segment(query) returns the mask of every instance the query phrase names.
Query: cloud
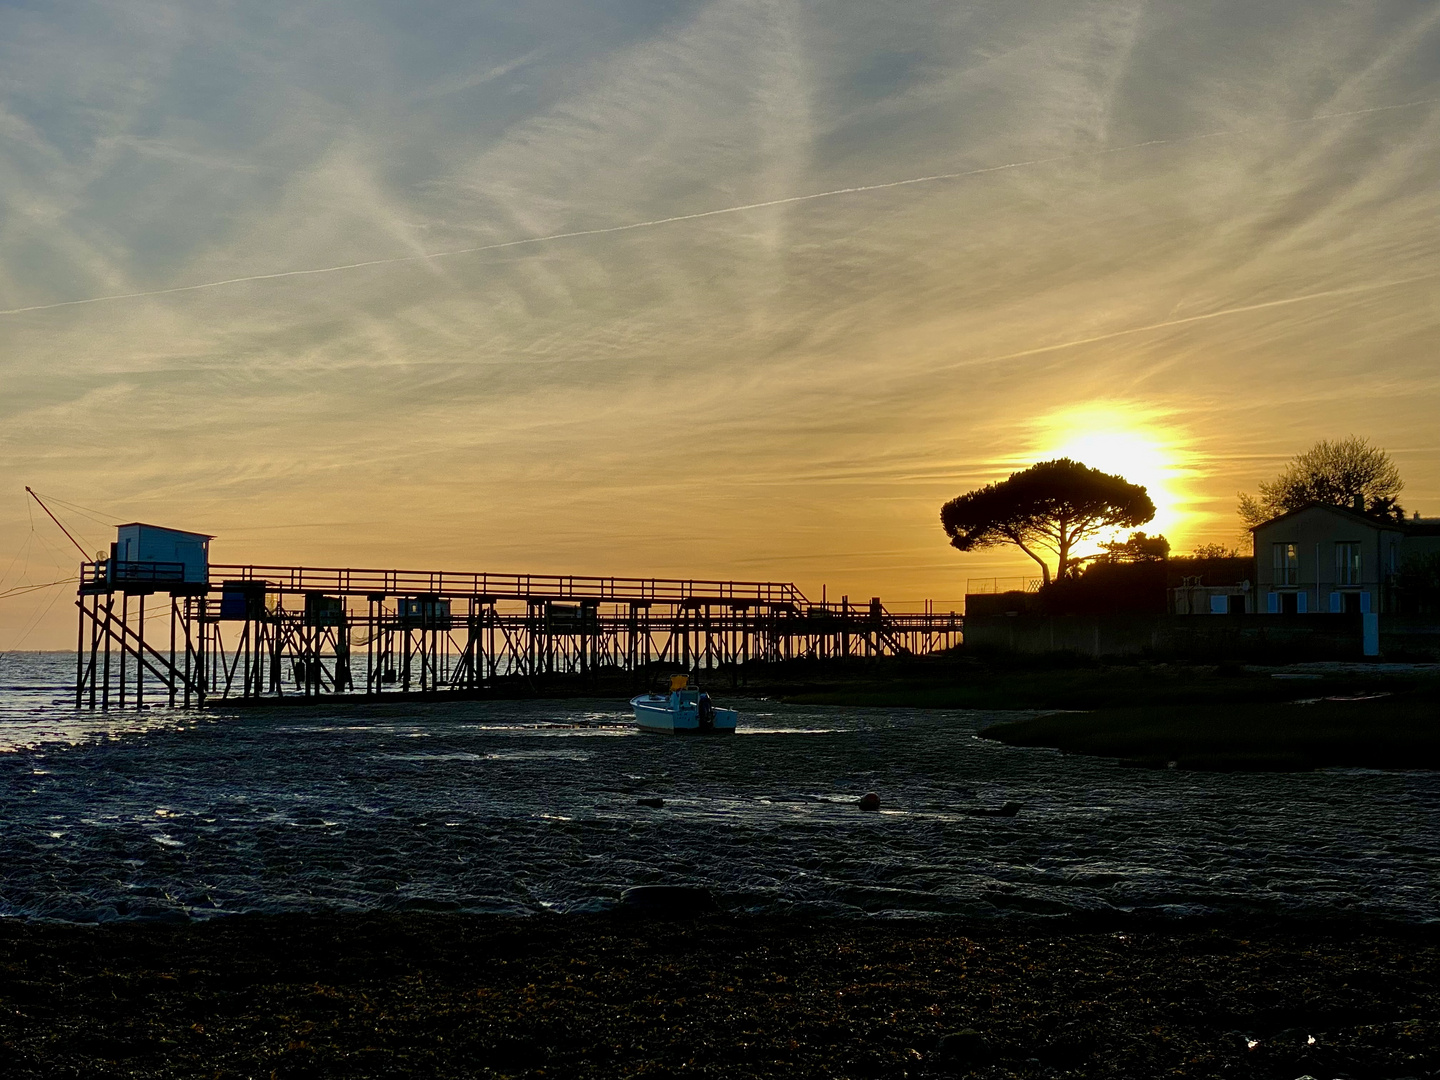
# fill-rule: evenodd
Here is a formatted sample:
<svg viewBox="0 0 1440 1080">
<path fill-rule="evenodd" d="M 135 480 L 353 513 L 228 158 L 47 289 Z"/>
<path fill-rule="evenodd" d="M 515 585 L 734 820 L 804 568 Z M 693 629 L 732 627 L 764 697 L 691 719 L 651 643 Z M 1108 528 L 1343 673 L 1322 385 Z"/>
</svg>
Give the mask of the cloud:
<svg viewBox="0 0 1440 1080">
<path fill-rule="evenodd" d="M 546 48 L 530 49 L 522 55 L 490 66 L 477 72 L 464 72 L 412 94 L 411 101 L 426 102 L 439 98 L 462 93 L 481 87 L 510 75 L 530 65 L 545 54 Z"/>
<path fill-rule="evenodd" d="M 1428 447 L 1440 382 L 1435 363 L 1440 17 L 1421 0 L 1286 3 L 862 4 L 712 0 L 673 5 L 419 4 L 401 18 L 383 5 L 259 5 L 205 10 L 153 0 L 120 8 L 88 4 L 0 12 L 0 472 L 77 503 L 217 531 L 223 557 L 586 572 L 775 576 L 862 596 L 957 596 L 983 565 L 951 553 L 934 520 L 940 501 L 1015 467 L 1037 418 L 1090 402 L 1125 400 L 1173 417 L 1189 433 L 1196 519 L 1176 546 L 1231 537 L 1227 500 L 1315 438 L 1354 431 L 1406 448 Z M 1406 456 L 1407 505 L 1440 507 L 1440 465 L 1431 451 Z M 9 559 L 29 535 L 28 519 L 0 493 L 0 558 Z M 49 306 L 111 293 L 127 300 Z"/>
</svg>

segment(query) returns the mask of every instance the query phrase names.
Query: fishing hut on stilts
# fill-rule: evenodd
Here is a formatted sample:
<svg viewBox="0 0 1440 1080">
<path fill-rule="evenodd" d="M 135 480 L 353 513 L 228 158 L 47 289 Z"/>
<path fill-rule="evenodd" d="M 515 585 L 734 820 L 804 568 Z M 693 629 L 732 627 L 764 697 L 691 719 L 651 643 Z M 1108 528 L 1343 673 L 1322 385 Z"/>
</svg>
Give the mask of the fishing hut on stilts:
<svg viewBox="0 0 1440 1080">
<path fill-rule="evenodd" d="M 398 696 L 482 696 L 504 685 L 541 693 L 559 677 L 615 672 L 642 675 L 654 666 L 727 673 L 738 684 L 751 663 L 801 658 L 834 659 L 930 653 L 959 644 L 963 621 L 954 613 L 891 613 L 874 597 L 866 604 L 810 602 L 792 583 L 447 572 L 209 563 L 209 535 L 139 523 L 120 526 L 108 557 L 81 563 L 74 705 L 89 708 L 179 706 L 284 699 L 388 699 Z"/>
</svg>

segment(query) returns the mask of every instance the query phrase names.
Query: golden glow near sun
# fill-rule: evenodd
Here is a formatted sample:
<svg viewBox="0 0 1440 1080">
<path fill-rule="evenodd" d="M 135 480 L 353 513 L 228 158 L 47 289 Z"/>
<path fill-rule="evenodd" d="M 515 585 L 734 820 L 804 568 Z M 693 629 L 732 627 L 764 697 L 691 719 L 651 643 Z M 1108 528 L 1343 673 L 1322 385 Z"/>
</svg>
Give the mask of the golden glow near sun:
<svg viewBox="0 0 1440 1080">
<path fill-rule="evenodd" d="M 1187 483 L 1191 471 L 1184 463 L 1187 438 L 1164 419 L 1144 410 L 1119 404 L 1081 406 L 1045 417 L 1037 423 L 1035 461 L 1067 457 L 1104 472 L 1119 475 L 1133 483 L 1144 486 L 1156 506 L 1156 518 L 1141 528 L 1150 535 L 1165 534 L 1176 552 L 1184 551 L 1188 537 L 1180 535 L 1191 515 L 1187 510 Z M 1122 539 L 1130 532 L 1122 529 L 1115 538 Z"/>
</svg>

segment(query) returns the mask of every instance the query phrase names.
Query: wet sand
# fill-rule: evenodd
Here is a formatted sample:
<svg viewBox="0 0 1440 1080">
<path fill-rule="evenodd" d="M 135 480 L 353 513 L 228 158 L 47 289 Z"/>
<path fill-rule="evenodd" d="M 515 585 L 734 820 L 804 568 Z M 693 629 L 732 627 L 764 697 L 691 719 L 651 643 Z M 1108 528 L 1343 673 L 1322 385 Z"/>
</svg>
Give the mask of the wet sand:
<svg viewBox="0 0 1440 1080">
<path fill-rule="evenodd" d="M 1054 924 L 944 920 L 790 921 L 726 915 L 677 922 L 608 915 L 529 918 L 374 914 L 347 916 L 243 916 L 185 925 L 118 923 L 97 927 L 15 920 L 0 923 L 0 1075 L 11 1077 L 950 1077 L 1353 1077 L 1359 1079 L 1440 1076 L 1440 928 L 1351 925 Z"/>
<path fill-rule="evenodd" d="M 1440 770 L 1440 689 L 1432 685 L 1420 691 L 1313 699 L 1295 704 L 1237 703 L 1106 709 L 1078 714 L 1048 715 L 1001 723 L 983 730 L 980 735 L 1015 746 L 1052 747 L 1071 753 L 1117 758 L 1136 765 L 1222 771 L 1303 771 L 1326 767 L 1411 770 Z"/>
</svg>

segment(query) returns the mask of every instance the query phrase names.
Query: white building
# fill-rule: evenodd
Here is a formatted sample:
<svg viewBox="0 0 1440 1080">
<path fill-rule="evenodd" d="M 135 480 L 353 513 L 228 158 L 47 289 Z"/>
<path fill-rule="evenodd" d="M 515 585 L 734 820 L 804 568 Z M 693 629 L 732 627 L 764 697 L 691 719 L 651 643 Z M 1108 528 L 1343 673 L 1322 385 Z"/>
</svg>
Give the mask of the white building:
<svg viewBox="0 0 1440 1080">
<path fill-rule="evenodd" d="M 164 588 L 173 584 L 208 586 L 208 545 L 213 536 L 166 528 L 138 522 L 118 526 L 116 542 L 112 545 L 107 574 L 111 586 L 128 586 L 127 591 L 152 585 Z"/>
</svg>

